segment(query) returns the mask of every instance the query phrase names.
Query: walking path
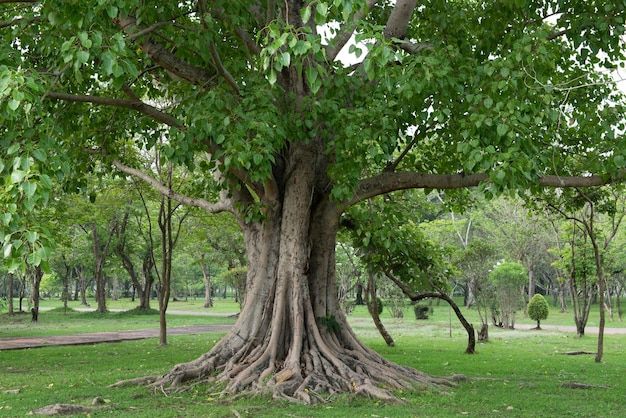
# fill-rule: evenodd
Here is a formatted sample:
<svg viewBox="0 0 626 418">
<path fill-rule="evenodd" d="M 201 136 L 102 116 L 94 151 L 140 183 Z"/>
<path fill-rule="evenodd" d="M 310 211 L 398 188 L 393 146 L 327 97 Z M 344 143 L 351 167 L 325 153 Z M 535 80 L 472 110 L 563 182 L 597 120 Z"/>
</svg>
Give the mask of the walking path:
<svg viewBox="0 0 626 418">
<path fill-rule="evenodd" d="M 200 316 L 225 317 L 229 317 L 237 315 L 237 312 L 226 312 L 196 311 L 184 310 L 168 309 L 166 314 L 170 315 Z M 95 312 L 96 308 L 81 307 L 77 308 L 71 308 L 75 311 L 80 312 Z M 108 312 L 124 312 L 129 309 L 111 308 Z M 54 308 L 48 307 L 41 307 L 39 311 L 44 312 Z"/>
<path fill-rule="evenodd" d="M 541 327 L 543 330 L 564 332 L 571 333 L 576 333 L 576 326 L 560 325 L 556 325 L 542 324 Z M 626 328 L 606 328 L 605 326 L 604 333 L 608 335 L 626 335 Z M 585 335 L 597 335 L 599 330 L 597 326 L 586 326 L 585 329 Z M 524 330 L 528 330 L 532 329 L 537 326 L 533 324 L 523 324 L 515 323 L 515 329 Z"/>
<path fill-rule="evenodd" d="M 0 338 L 0 351 L 5 350 L 21 349 L 51 346 L 74 345 L 102 343 L 116 342 L 152 338 L 159 336 L 159 329 L 146 329 L 142 330 L 138 330 L 114 332 L 89 333 L 65 336 L 25 337 L 12 337 Z M 193 334 L 215 332 L 228 332 L 232 327 L 232 325 L 205 325 L 189 326 L 169 328 L 167 331 L 168 335 L 176 335 Z"/>
</svg>

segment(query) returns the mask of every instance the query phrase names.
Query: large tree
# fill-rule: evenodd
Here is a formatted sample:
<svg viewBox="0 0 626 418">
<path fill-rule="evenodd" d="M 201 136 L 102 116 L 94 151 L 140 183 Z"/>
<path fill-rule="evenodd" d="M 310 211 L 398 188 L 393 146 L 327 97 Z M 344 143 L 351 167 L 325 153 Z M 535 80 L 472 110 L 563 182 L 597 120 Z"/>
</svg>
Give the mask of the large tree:
<svg viewBox="0 0 626 418">
<path fill-rule="evenodd" d="M 77 174 L 99 167 L 112 167 L 143 180 L 169 198 L 213 212 L 232 211 L 244 232 L 248 265 L 245 304 L 234 329 L 209 352 L 153 381 L 166 390 L 217 372 L 229 391 L 268 390 L 277 396 L 312 401 L 319 391 L 363 393 L 387 399 L 389 389 L 447 382 L 389 362 L 357 340 L 338 304 L 335 286 L 335 241 L 341 213 L 356 202 L 400 189 L 419 188 L 453 189 L 479 186 L 489 195 L 508 189 L 598 185 L 623 177 L 625 142 L 614 134 L 623 124 L 623 103 L 608 75 L 597 70 L 611 68 L 624 56 L 620 38 L 626 13 L 622 1 L 550 0 L 487 1 L 399 0 L 394 2 L 367 0 L 302 1 L 183 0 L 176 2 L 100 0 L 83 4 L 74 0 L 1 0 L 0 88 L 3 148 L 22 157 L 39 152 L 48 157 L 34 161 L 39 170 L 58 173 L 57 179 L 77 183 Z M 137 150 L 156 147 L 162 159 L 194 171 L 190 180 L 198 194 L 183 194 L 136 167 Z M 34 193 L 21 167 L 8 165 L 13 189 Z M 7 229 L 21 231 L 18 216 L 7 221 Z M 30 207 L 17 203 L 12 212 L 28 212 Z M 211 201 L 216 186 L 222 189 L 220 201 Z"/>
</svg>

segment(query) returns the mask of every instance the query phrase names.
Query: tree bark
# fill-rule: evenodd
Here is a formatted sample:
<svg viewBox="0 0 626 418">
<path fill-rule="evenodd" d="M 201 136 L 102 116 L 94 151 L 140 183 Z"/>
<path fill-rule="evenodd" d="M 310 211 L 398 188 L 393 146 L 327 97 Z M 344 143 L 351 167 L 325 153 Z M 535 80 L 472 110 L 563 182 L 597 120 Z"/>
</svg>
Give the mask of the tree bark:
<svg viewBox="0 0 626 418">
<path fill-rule="evenodd" d="M 387 400 L 396 399 L 388 390 L 414 387 L 415 383 L 425 385 L 453 385 L 452 380 L 431 377 L 412 369 L 393 364 L 359 342 L 350 327 L 338 303 L 335 279 L 335 245 L 339 219 L 337 207 L 329 198 L 326 177 L 315 179 L 317 159 L 314 149 L 315 141 L 290 146 L 285 157 L 285 176 L 279 179 L 280 189 L 275 199 L 265 205 L 263 222 L 241 222 L 246 244 L 248 267 L 246 283 L 247 295 L 241 312 L 231 332 L 214 346 L 212 350 L 193 361 L 179 365 L 153 382 L 153 386 L 168 391 L 175 391 L 186 382 L 206 378 L 217 370 L 217 379 L 226 383 L 225 393 L 246 391 L 267 392 L 279 398 L 312 402 L 319 398 L 319 391 L 336 393 L 349 391 Z"/>
<path fill-rule="evenodd" d="M 7 303 L 8 315 L 13 315 L 14 313 L 13 298 L 13 289 L 14 279 L 13 274 L 9 273 L 8 275 L 7 292 Z"/>
<path fill-rule="evenodd" d="M 36 323 L 38 316 L 39 312 L 40 296 L 40 286 L 43 275 L 43 270 L 38 266 L 33 269 L 32 275 L 32 293 L 31 297 L 33 314 L 33 319 Z"/>
<path fill-rule="evenodd" d="M 393 339 L 384 326 L 380 318 L 379 312 L 378 299 L 377 295 L 375 282 L 374 275 L 370 270 L 368 273 L 368 284 L 366 294 L 366 301 L 368 308 L 370 314 L 376 327 L 383 338 L 387 345 L 391 347 L 396 346 Z"/>
<path fill-rule="evenodd" d="M 210 273 L 208 267 L 205 262 L 205 255 L 203 254 L 201 258 L 201 267 L 202 271 L 205 290 L 204 304 L 204 308 L 209 308 L 213 307 L 212 289 L 211 278 Z"/>
</svg>

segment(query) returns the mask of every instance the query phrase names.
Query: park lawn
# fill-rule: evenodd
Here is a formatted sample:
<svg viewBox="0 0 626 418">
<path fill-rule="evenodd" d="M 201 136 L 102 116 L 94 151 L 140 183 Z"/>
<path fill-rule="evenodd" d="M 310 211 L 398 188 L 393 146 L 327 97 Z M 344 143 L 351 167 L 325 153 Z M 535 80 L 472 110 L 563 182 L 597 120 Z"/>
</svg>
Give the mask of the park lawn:
<svg viewBox="0 0 626 418">
<path fill-rule="evenodd" d="M 113 389 L 106 387 L 119 379 L 162 373 L 177 363 L 193 359 L 214 344 L 221 335 L 171 336 L 169 347 L 159 348 L 156 339 L 109 344 L 32 349 L 0 352 L 0 416 L 23 416 L 35 408 L 58 402 L 87 404 L 98 395 L 110 401 L 107 408 L 94 412 L 92 416 L 175 417 L 229 417 L 238 415 L 246 417 L 347 417 L 503 416 L 512 417 L 559 416 L 624 416 L 626 409 L 623 398 L 626 388 L 626 336 L 607 336 L 605 362 L 597 365 L 591 356 L 567 356 L 559 353 L 570 350 L 594 350 L 596 339 L 590 336 L 581 339 L 562 333 L 539 331 L 512 331 L 492 330 L 492 342 L 479 345 L 477 355 L 464 355 L 465 339 L 460 329 L 449 338 L 446 327 L 436 324 L 420 327 L 408 326 L 399 322 L 390 324 L 397 342 L 394 348 L 386 347 L 371 325 L 357 318 L 353 323 L 356 331 L 366 343 L 389 359 L 437 375 L 464 374 L 471 379 L 457 387 L 438 390 L 418 390 L 398 394 L 405 402 L 388 404 L 353 396 L 341 396 L 326 404 L 309 406 L 273 401 L 266 397 L 244 397 L 235 401 L 217 398 L 215 386 L 198 385 L 190 391 L 167 397 L 140 387 Z M 570 381 L 609 386 L 586 390 L 561 388 L 561 383 Z M 4 394 L 10 389 L 21 389 L 19 394 Z"/>
<path fill-rule="evenodd" d="M 186 302 L 185 300 L 169 301 L 168 310 L 175 311 L 184 311 L 211 314 L 231 314 L 239 312 L 239 305 L 231 298 L 224 299 L 220 297 L 214 297 L 214 308 L 203 308 L 204 300 L 201 298 L 189 298 Z M 135 308 L 139 303 L 138 298 L 134 302 L 129 298 L 120 298 L 116 300 L 107 299 L 107 308 L 113 310 L 129 310 Z M 63 307 L 63 301 L 57 298 L 49 298 L 41 301 L 40 306 L 45 309 Z M 77 301 L 69 301 L 68 306 L 74 309 L 86 308 Z M 97 304 L 93 298 L 88 298 L 87 301 L 90 305 L 90 309 L 95 309 Z M 156 299 L 152 299 L 151 304 L 152 309 L 158 309 L 158 303 Z"/>
<path fill-rule="evenodd" d="M 13 337 L 47 336 L 60 335 L 69 335 L 98 332 L 112 332 L 128 330 L 151 329 L 159 328 L 159 318 L 158 311 L 152 311 L 148 313 L 137 313 L 133 311 L 123 312 L 111 312 L 104 314 L 92 312 L 81 312 L 69 311 L 65 313 L 62 308 L 57 308 L 52 311 L 41 311 L 38 323 L 32 323 L 30 313 L 24 313 L 11 316 L 0 314 L 0 338 Z M 222 316 L 201 316 L 179 315 L 168 315 L 167 323 L 168 327 L 173 327 L 191 325 L 232 324 L 236 319 Z"/>
<path fill-rule="evenodd" d="M 541 322 L 542 324 L 551 325 L 560 325 L 575 326 L 573 311 L 568 307 L 567 312 L 560 312 L 559 308 L 550 305 L 550 309 L 548 319 Z M 448 323 L 451 317 L 453 323 L 458 322 L 454 313 L 443 300 L 440 304 L 433 302 L 432 307 L 433 311 L 427 322 Z M 473 323 L 476 329 L 479 327 L 480 321 L 477 309 L 461 307 L 462 312 L 469 322 Z M 613 320 L 607 312 L 606 317 L 606 327 L 612 327 L 619 328 L 626 327 L 626 321 L 620 321 L 615 307 Z M 599 305 L 592 305 L 588 321 L 587 326 L 598 326 L 599 322 Z M 352 317 L 361 318 L 370 318 L 366 306 L 356 306 L 351 314 Z M 516 323 L 525 324 L 535 324 L 535 322 L 526 316 L 522 309 L 516 314 Z M 404 311 L 404 318 L 413 320 L 414 316 L 411 305 L 408 303 Z M 384 308 L 381 317 L 384 321 L 393 319 L 389 309 Z M 455 298 L 457 303 L 461 306 L 462 302 L 462 298 Z M 623 303 L 624 308 L 626 311 L 626 299 Z"/>
</svg>

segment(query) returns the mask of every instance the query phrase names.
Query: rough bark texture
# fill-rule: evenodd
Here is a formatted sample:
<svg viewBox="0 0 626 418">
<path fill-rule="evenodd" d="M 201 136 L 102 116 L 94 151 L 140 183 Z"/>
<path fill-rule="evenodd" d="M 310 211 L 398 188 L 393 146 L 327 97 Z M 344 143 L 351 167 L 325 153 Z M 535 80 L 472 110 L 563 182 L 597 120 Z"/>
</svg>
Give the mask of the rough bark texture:
<svg viewBox="0 0 626 418">
<path fill-rule="evenodd" d="M 320 160 L 322 141 L 292 146 L 285 156 L 283 175 L 277 177 L 278 192 L 276 198 L 267 204 L 263 222 L 241 223 L 245 237 L 248 266 L 245 303 L 231 333 L 218 342 L 211 351 L 188 363 L 180 364 L 162 377 L 133 380 L 133 384 L 151 382 L 152 386 L 166 391 L 175 391 L 185 387 L 185 382 L 213 379 L 225 382 L 225 393 L 248 391 L 269 393 L 279 398 L 302 401 L 308 403 L 322 399 L 320 393 L 352 392 L 389 400 L 395 399 L 390 390 L 436 385 L 454 385 L 453 380 L 428 376 L 415 370 L 391 363 L 358 341 L 338 303 L 335 279 L 335 245 L 340 213 L 328 197 L 326 170 Z"/>
</svg>

